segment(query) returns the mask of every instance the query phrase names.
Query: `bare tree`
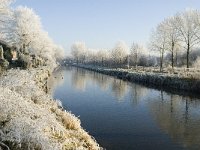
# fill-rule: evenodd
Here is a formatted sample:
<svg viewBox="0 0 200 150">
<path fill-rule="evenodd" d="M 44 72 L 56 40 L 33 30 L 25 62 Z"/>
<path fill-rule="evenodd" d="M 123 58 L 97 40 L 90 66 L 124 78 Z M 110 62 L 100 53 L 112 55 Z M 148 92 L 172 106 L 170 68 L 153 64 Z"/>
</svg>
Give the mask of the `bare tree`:
<svg viewBox="0 0 200 150">
<path fill-rule="evenodd" d="M 137 69 L 138 64 L 140 61 L 142 57 L 145 57 L 143 56 L 147 54 L 145 54 L 145 50 L 144 46 L 137 43 L 133 43 L 130 50 L 130 55 L 131 63 L 132 61 Z"/>
<path fill-rule="evenodd" d="M 99 62 L 99 64 L 100 62 L 102 66 L 104 66 L 106 61 L 108 60 L 109 56 L 109 54 L 107 50 L 101 49 L 99 51 L 98 49 L 96 56 L 97 54 L 97 58 Z"/>
<path fill-rule="evenodd" d="M 166 34 L 167 38 L 166 43 L 167 41 L 167 49 L 170 51 L 171 55 L 171 66 L 173 70 L 174 66 L 174 55 L 176 59 L 177 57 L 177 50 L 176 52 L 178 45 L 179 47 L 180 41 L 179 43 L 180 39 L 180 35 L 178 33 L 177 29 L 175 25 L 175 19 L 174 17 L 170 17 L 163 21 L 162 28 L 163 26 L 163 30 L 166 30 Z"/>
<path fill-rule="evenodd" d="M 198 38 L 199 36 L 199 27 L 195 21 L 196 20 L 198 20 L 200 15 L 199 16 L 199 12 L 197 10 L 193 10 L 189 9 L 191 10 L 187 10 L 181 13 L 178 13 L 175 17 L 175 23 L 176 31 L 177 29 L 179 36 L 180 34 L 180 39 L 183 44 L 183 47 L 186 49 L 187 53 L 187 68 L 189 68 L 189 63 L 190 65 L 189 59 L 190 53 L 193 47 L 200 43 L 200 39 Z"/>
<path fill-rule="evenodd" d="M 118 64 L 122 65 L 122 64 L 125 60 L 128 55 L 128 48 L 125 42 L 124 41 L 121 41 L 117 42 L 117 43 L 113 49 L 111 53 L 112 53 L 112 57 L 114 62 L 116 63 L 114 64 Z"/>
<path fill-rule="evenodd" d="M 71 53 L 74 58 L 75 60 L 76 58 L 76 62 L 79 63 L 81 60 L 83 63 L 86 57 L 86 46 L 84 42 L 75 42 L 71 47 Z"/>
<path fill-rule="evenodd" d="M 155 31 L 153 31 L 151 37 L 150 46 L 152 50 L 157 51 L 159 52 L 160 64 L 160 71 L 161 73 L 163 69 L 163 65 L 164 55 L 166 51 L 167 43 L 167 31 L 163 28 L 164 24 L 162 23 L 160 23 L 157 27 Z"/>
<path fill-rule="evenodd" d="M 86 55 L 85 62 L 91 64 L 95 64 L 96 62 L 97 56 L 96 52 L 97 53 L 95 50 L 88 48 L 86 52 Z"/>
<path fill-rule="evenodd" d="M 140 51 L 140 47 L 139 44 L 133 42 L 133 43 L 130 50 L 130 57 L 131 63 L 132 61 L 137 69 L 138 59 L 138 51 Z"/>
</svg>

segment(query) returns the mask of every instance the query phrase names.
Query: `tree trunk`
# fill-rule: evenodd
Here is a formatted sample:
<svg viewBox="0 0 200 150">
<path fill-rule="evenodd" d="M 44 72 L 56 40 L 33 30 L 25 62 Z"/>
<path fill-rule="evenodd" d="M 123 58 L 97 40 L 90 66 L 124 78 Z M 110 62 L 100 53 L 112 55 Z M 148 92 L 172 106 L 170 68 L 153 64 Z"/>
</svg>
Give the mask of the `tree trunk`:
<svg viewBox="0 0 200 150">
<path fill-rule="evenodd" d="M 174 66 L 174 52 L 172 50 L 171 57 L 172 57 L 171 59 L 172 63 L 171 61 L 172 68 L 173 70 Z"/>
<path fill-rule="evenodd" d="M 190 47 L 190 37 L 188 33 L 187 42 L 187 68 L 189 68 L 189 61 Z"/>
<path fill-rule="evenodd" d="M 174 67 L 174 43 L 172 43 L 172 47 L 171 56 L 171 60 L 172 70 Z"/>
<path fill-rule="evenodd" d="M 189 60 L 190 48 L 190 44 L 188 42 L 187 49 L 187 68 L 189 68 Z"/>
<path fill-rule="evenodd" d="M 162 72 L 163 68 L 163 57 L 164 53 L 163 55 L 164 51 L 165 50 L 161 50 L 160 55 L 160 72 Z"/>
<path fill-rule="evenodd" d="M 175 64 L 177 68 L 178 62 L 178 58 L 177 49 L 176 51 L 175 62 L 177 64 Z"/>
</svg>

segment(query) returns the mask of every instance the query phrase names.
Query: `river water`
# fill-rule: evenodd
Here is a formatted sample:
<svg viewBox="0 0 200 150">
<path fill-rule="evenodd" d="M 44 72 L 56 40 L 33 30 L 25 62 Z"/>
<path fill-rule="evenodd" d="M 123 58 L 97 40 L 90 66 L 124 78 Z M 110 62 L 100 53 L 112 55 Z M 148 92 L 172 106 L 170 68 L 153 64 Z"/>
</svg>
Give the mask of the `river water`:
<svg viewBox="0 0 200 150">
<path fill-rule="evenodd" d="M 92 135 L 102 147 L 108 150 L 195 150 L 200 149 L 200 99 L 168 93 L 121 80 L 113 77 L 74 67 L 68 67 L 56 70 L 49 83 L 50 88 L 49 89 L 55 99 L 60 99 L 65 109 L 80 117 L 82 127 Z"/>
</svg>

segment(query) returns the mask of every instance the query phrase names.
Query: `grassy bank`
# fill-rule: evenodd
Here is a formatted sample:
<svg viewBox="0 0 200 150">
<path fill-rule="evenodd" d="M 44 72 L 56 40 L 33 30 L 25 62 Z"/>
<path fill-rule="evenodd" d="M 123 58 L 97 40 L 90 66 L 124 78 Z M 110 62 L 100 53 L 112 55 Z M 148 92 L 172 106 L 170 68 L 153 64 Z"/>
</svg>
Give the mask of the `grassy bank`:
<svg viewBox="0 0 200 150">
<path fill-rule="evenodd" d="M 45 93 L 46 82 L 52 70 L 45 67 L 46 68 L 41 68 L 26 70 L 13 69 L 9 70 L 3 74 L 0 78 L 0 98 L 1 102 L 0 109 L 1 110 L 0 117 L 0 149 L 25 150 L 31 149 L 44 150 L 53 150 L 86 149 L 93 150 L 100 149 L 96 142 L 87 132 L 82 129 L 81 124 L 79 119 L 69 112 L 67 112 L 61 108 L 58 101 L 52 99 L 52 96 Z"/>
<path fill-rule="evenodd" d="M 72 66 L 74 66 L 79 67 L 93 71 L 94 71 L 108 75 L 114 76 L 118 78 L 126 80 L 132 82 L 134 82 L 157 88 L 160 88 L 168 90 L 185 91 L 185 92 L 200 93 L 200 81 L 198 78 L 186 77 L 177 75 L 158 73 L 148 72 L 142 71 L 144 72 L 139 72 L 131 70 L 125 69 L 110 69 L 101 67 L 86 65 L 81 65 L 83 64 L 76 65 L 76 64 Z"/>
</svg>

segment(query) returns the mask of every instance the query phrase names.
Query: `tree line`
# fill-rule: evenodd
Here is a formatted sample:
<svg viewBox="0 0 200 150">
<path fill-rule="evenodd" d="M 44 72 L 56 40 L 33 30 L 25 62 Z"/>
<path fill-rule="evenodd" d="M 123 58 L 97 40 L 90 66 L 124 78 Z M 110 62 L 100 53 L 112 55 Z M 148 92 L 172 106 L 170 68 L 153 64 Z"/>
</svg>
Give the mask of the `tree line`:
<svg viewBox="0 0 200 150">
<path fill-rule="evenodd" d="M 136 43 L 134 42 L 129 48 L 124 41 L 118 41 L 112 49 L 108 50 L 102 49 L 96 50 L 92 50 L 86 47 L 85 42 L 75 42 L 71 47 L 72 61 L 78 63 L 83 63 L 100 65 L 114 67 L 121 67 L 129 65 L 137 67 L 138 65 L 143 66 L 159 66 L 161 72 L 163 69 L 163 67 L 169 66 L 173 69 L 175 67 L 191 67 L 198 66 L 199 62 L 200 51 L 199 47 L 200 39 L 200 14 L 199 10 L 189 9 L 178 13 L 173 16 L 166 18 L 155 27 L 150 36 L 150 39 L 146 47 L 142 44 Z"/>
<path fill-rule="evenodd" d="M 149 61 L 147 56 L 147 52 L 145 48 L 142 45 L 135 43 L 134 42 L 130 50 L 124 41 L 118 41 L 115 45 L 113 49 L 109 50 L 105 49 L 93 49 L 87 48 L 85 43 L 83 42 L 75 42 L 71 47 L 71 52 L 72 58 L 68 58 L 68 62 L 69 60 L 76 63 L 90 64 L 111 67 L 122 67 L 127 66 L 128 62 L 131 65 L 148 65 Z"/>
</svg>

